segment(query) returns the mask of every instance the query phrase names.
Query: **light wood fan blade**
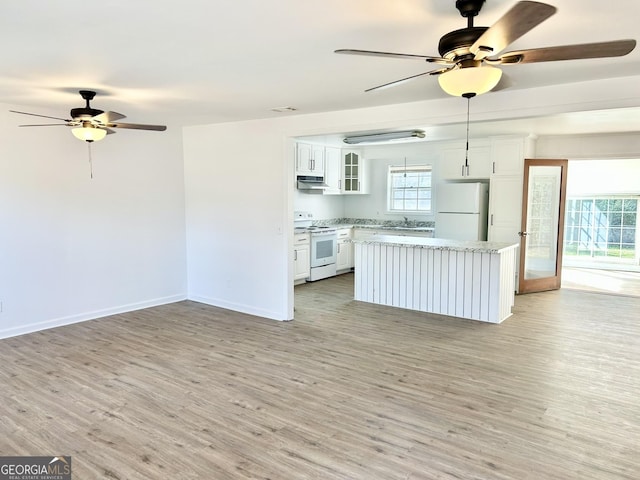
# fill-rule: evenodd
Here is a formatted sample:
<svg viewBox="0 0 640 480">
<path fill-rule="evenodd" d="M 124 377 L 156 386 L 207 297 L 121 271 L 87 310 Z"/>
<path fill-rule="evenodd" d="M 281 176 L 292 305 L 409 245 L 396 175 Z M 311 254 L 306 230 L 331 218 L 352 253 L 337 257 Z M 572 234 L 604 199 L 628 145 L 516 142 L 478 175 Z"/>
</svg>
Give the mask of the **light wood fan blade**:
<svg viewBox="0 0 640 480">
<path fill-rule="evenodd" d="M 339 49 L 334 51 L 334 53 L 342 54 L 385 57 L 390 58 L 413 59 L 417 59 L 424 60 L 431 63 L 436 63 L 451 64 L 452 62 L 444 58 L 413 54 L 409 54 L 388 52 L 375 51 L 352 49 Z"/>
<path fill-rule="evenodd" d="M 60 120 L 66 122 L 70 122 L 73 120 L 56 117 L 44 115 L 25 112 L 12 110 L 9 110 L 10 112 L 20 114 L 34 116 L 45 118 Z"/>
<path fill-rule="evenodd" d="M 497 60 L 489 59 L 485 59 L 489 63 L 508 64 L 558 61 L 579 59 L 600 58 L 623 56 L 631 52 L 636 47 L 636 41 L 632 39 L 595 43 L 560 46 L 508 52 L 502 55 Z"/>
<path fill-rule="evenodd" d="M 163 125 L 151 125 L 139 124 L 125 123 L 121 123 L 115 122 L 117 123 L 110 123 L 105 126 L 112 128 L 136 129 L 142 130 L 165 131 L 167 127 Z"/>
<path fill-rule="evenodd" d="M 471 53 L 475 55 L 475 60 L 481 60 L 486 57 L 498 54 L 500 52 L 510 44 L 554 14 L 558 10 L 550 5 L 538 2 L 528 1 L 519 2 L 493 25 L 480 36 L 470 48 Z"/>
<path fill-rule="evenodd" d="M 110 111 L 106 111 L 92 118 L 94 120 L 100 123 L 105 124 L 111 123 L 121 119 L 126 118 L 126 116 L 117 112 Z"/>
<path fill-rule="evenodd" d="M 437 75 L 445 72 L 449 70 L 454 67 L 444 68 L 436 70 L 425 72 L 415 75 L 373 87 L 364 91 L 367 92 L 383 89 L 396 86 L 406 82 L 423 76 L 430 75 Z"/>
</svg>

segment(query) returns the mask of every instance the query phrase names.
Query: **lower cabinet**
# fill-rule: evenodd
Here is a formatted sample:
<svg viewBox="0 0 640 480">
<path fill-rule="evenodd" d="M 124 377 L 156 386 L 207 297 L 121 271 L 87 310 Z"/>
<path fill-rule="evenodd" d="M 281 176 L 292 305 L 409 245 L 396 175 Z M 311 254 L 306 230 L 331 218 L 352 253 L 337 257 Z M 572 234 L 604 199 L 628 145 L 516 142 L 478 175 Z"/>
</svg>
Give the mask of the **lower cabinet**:
<svg viewBox="0 0 640 480">
<path fill-rule="evenodd" d="M 354 266 L 353 261 L 353 244 L 351 241 L 351 228 L 346 229 L 339 229 L 337 233 L 338 237 L 337 244 L 337 253 L 336 268 L 339 273 L 344 273 L 351 270 Z"/>
<path fill-rule="evenodd" d="M 302 283 L 310 274 L 310 236 L 308 233 L 294 234 L 294 283 Z"/>
</svg>

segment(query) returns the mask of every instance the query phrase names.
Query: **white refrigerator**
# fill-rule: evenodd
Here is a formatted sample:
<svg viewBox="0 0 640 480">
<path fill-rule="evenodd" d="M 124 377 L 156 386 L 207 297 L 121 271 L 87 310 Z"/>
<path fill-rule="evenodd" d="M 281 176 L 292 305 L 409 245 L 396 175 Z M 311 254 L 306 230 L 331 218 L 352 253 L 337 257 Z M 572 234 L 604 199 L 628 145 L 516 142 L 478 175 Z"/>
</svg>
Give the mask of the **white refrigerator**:
<svg viewBox="0 0 640 480">
<path fill-rule="evenodd" d="M 439 238 L 459 240 L 482 241 L 487 240 L 487 218 L 489 191 L 487 183 L 442 183 L 437 186 L 436 197 L 435 237 Z"/>
</svg>

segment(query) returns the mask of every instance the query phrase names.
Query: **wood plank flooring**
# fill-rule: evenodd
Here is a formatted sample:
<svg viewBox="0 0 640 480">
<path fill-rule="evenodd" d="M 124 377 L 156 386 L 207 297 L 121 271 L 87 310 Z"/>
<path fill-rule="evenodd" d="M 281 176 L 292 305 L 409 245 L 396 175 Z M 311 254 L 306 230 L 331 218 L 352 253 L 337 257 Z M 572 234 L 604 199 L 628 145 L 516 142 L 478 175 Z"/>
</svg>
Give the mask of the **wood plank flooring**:
<svg viewBox="0 0 640 480">
<path fill-rule="evenodd" d="M 187 301 L 78 324 L 0 341 L 0 455 L 72 455 L 75 479 L 351 479 L 355 480 L 486 479 L 639 479 L 640 460 L 640 299 L 564 290 L 516 297 L 515 314 L 500 326 L 362 303 L 352 300 L 352 274 L 296 287 L 296 321 L 279 323 Z"/>
</svg>

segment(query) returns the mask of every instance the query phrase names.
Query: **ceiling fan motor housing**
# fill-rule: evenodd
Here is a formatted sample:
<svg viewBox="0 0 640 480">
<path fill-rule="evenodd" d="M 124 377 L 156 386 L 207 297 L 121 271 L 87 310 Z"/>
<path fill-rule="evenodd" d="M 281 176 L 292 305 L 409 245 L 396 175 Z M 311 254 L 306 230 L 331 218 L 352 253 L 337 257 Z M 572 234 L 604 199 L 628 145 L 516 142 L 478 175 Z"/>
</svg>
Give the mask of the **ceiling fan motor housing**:
<svg viewBox="0 0 640 480">
<path fill-rule="evenodd" d="M 475 42 L 489 27 L 469 27 L 450 32 L 441 37 L 438 47 L 441 57 L 453 60 L 470 54 L 469 49 Z"/>
<path fill-rule="evenodd" d="M 104 113 L 104 110 L 95 109 L 91 108 L 89 102 L 95 97 L 96 93 L 95 91 L 85 90 L 80 90 L 79 92 L 82 97 L 86 102 L 86 106 L 78 108 L 71 109 L 70 114 L 73 119 L 80 120 L 87 120 L 93 117 Z"/>
</svg>

